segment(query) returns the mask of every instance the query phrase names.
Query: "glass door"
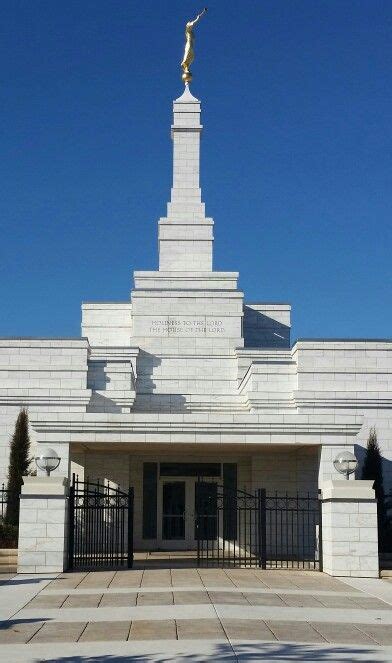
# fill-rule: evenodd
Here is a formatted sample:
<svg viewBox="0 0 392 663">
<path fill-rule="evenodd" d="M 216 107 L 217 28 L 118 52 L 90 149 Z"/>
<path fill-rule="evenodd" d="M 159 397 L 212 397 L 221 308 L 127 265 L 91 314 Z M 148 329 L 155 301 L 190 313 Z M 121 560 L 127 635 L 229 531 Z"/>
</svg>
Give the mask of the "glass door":
<svg viewBox="0 0 392 663">
<path fill-rule="evenodd" d="M 158 513 L 158 528 L 157 547 L 165 550 L 192 550 L 196 548 L 195 531 L 195 479 L 187 477 L 180 477 L 173 480 L 161 479 L 159 490 Z"/>
<path fill-rule="evenodd" d="M 174 540 L 185 541 L 186 493 L 186 485 L 185 481 L 173 481 L 163 483 L 162 490 L 162 539 L 165 541 L 172 541 Z"/>
</svg>

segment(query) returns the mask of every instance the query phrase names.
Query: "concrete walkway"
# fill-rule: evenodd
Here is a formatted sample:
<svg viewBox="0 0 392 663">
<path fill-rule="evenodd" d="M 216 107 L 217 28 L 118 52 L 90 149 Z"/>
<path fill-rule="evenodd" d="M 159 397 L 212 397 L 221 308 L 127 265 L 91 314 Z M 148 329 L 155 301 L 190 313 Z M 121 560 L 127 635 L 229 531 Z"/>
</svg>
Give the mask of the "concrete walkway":
<svg viewBox="0 0 392 663">
<path fill-rule="evenodd" d="M 1 625 L 0 630 L 0 658 L 6 661 L 64 661 L 108 662 L 127 661 L 259 661 L 392 661 L 392 584 L 379 580 L 356 579 L 343 582 L 316 572 L 284 571 L 266 571 L 254 569 L 209 569 L 173 568 L 169 569 L 145 569 L 114 572 L 67 573 L 56 576 L 15 576 L 9 579 L 0 578 Z"/>
</svg>

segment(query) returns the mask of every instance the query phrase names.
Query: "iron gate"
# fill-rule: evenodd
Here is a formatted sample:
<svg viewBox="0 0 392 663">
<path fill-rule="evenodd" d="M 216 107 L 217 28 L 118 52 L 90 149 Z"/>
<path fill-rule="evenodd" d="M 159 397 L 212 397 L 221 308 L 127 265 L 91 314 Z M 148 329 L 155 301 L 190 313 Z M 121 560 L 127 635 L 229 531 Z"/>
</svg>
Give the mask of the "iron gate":
<svg viewBox="0 0 392 663">
<path fill-rule="evenodd" d="M 133 487 L 127 493 L 100 482 L 82 481 L 73 475 L 69 499 L 69 569 L 124 568 L 132 568 L 133 562 Z"/>
<path fill-rule="evenodd" d="M 278 568 L 297 568 L 315 570 L 322 570 L 321 561 L 321 502 L 317 495 L 267 495 L 265 489 L 260 489 L 253 493 L 226 487 L 213 482 L 200 480 L 196 483 L 195 504 L 195 531 L 197 543 L 197 558 L 198 566 L 204 566 Z"/>
</svg>

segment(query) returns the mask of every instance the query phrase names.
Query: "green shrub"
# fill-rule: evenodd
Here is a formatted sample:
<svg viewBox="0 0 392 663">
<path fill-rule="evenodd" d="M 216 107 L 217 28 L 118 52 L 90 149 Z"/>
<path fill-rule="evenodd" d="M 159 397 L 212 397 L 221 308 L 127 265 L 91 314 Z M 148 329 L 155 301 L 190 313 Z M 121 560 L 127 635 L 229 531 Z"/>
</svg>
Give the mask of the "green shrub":
<svg viewBox="0 0 392 663">
<path fill-rule="evenodd" d="M 30 447 L 30 442 L 28 426 L 28 416 L 27 409 L 22 408 L 19 413 L 15 426 L 15 430 L 11 440 L 7 488 L 8 494 L 7 506 L 5 520 L 8 525 L 12 525 L 18 527 L 19 519 L 19 498 L 23 481 L 23 476 L 29 475 L 29 467 L 32 459 L 29 457 Z"/>
<path fill-rule="evenodd" d="M 8 524 L 0 520 L 0 548 L 17 548 L 18 544 L 18 526 Z"/>
<path fill-rule="evenodd" d="M 391 552 L 392 534 L 392 525 L 388 513 L 388 501 L 384 493 L 383 480 L 382 457 L 377 438 L 377 433 L 375 427 L 371 427 L 369 434 L 362 473 L 362 479 L 374 480 L 374 488 L 377 501 L 378 519 L 378 544 L 380 553 Z"/>
</svg>

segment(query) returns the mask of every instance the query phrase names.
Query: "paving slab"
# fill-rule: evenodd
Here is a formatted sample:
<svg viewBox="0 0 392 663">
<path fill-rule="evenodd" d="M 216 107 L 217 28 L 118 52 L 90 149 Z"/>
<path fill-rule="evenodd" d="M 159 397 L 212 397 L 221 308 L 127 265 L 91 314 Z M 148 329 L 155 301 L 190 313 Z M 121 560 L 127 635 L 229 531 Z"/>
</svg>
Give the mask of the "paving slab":
<svg viewBox="0 0 392 663">
<path fill-rule="evenodd" d="M 31 622 L 15 620 L 3 621 L 0 626 L 0 645 L 9 644 L 19 644 L 28 642 L 38 630 L 42 627 L 44 623 L 43 621 L 33 620 Z"/>
<path fill-rule="evenodd" d="M 303 594 L 305 595 L 285 594 L 281 593 L 280 596 L 284 603 L 289 606 L 294 607 L 323 607 L 323 603 L 319 602 L 322 601 L 311 595 Z"/>
<path fill-rule="evenodd" d="M 204 585 L 211 587 L 217 586 L 224 587 L 231 587 L 235 586 L 231 579 L 227 575 L 221 571 L 218 571 L 214 569 L 203 569 L 199 571 L 200 577 Z"/>
<path fill-rule="evenodd" d="M 64 589 L 73 589 L 80 585 L 80 584 L 87 574 L 86 572 L 71 572 L 67 573 L 58 574 L 57 577 L 47 584 L 47 588 L 51 590 Z"/>
<path fill-rule="evenodd" d="M 357 628 L 367 635 L 372 638 L 380 645 L 392 645 L 392 630 L 389 626 L 379 625 L 357 624 Z"/>
<path fill-rule="evenodd" d="M 63 603 L 61 607 L 62 609 L 73 608 L 81 608 L 88 607 L 97 608 L 102 598 L 102 594 L 84 594 L 80 593 L 80 594 L 69 595 Z"/>
<path fill-rule="evenodd" d="M 374 639 L 352 624 L 331 623 L 317 622 L 312 622 L 312 625 L 328 642 L 338 644 L 342 643 L 351 644 L 369 644 L 373 646 L 375 643 Z"/>
<path fill-rule="evenodd" d="M 243 594 L 238 592 L 222 591 L 209 591 L 208 593 L 210 597 L 211 603 L 222 604 L 232 604 L 241 605 L 241 604 L 250 605 L 246 598 Z"/>
<path fill-rule="evenodd" d="M 41 593 L 34 597 L 26 606 L 26 608 L 60 608 L 68 597 L 68 594 L 45 594 Z"/>
<path fill-rule="evenodd" d="M 298 589 L 294 582 L 291 581 L 285 577 L 280 576 L 277 572 L 265 571 L 261 570 L 259 571 L 255 570 L 254 573 L 255 577 L 261 581 L 265 586 L 271 589 Z"/>
<path fill-rule="evenodd" d="M 143 575 L 143 571 L 138 571 L 133 569 L 131 570 L 125 570 L 117 572 L 112 580 L 110 584 L 110 589 L 125 588 L 134 588 L 140 587 Z"/>
<path fill-rule="evenodd" d="M 158 622 L 147 620 L 132 621 L 129 637 L 130 640 L 177 640 L 177 634 L 175 620 L 169 620 L 165 619 Z"/>
<path fill-rule="evenodd" d="M 222 621 L 223 628 L 229 640 L 254 640 L 273 641 L 277 639 L 264 621 L 251 619 L 247 620 L 240 619 L 236 620 L 228 619 Z"/>
<path fill-rule="evenodd" d="M 136 606 L 137 593 L 109 593 L 103 595 L 98 607 L 101 609 L 104 608 L 119 607 Z"/>
<path fill-rule="evenodd" d="M 381 600 L 374 597 L 365 596 L 361 595 L 357 595 L 351 599 L 357 606 L 365 610 L 372 609 L 391 610 L 392 606 L 384 601 Z"/>
<path fill-rule="evenodd" d="M 69 622 L 65 623 L 57 622 L 56 623 L 50 622 L 46 622 L 31 639 L 31 642 L 43 642 L 47 643 L 56 642 L 77 642 L 82 633 L 86 627 L 86 622 Z"/>
<path fill-rule="evenodd" d="M 143 574 L 141 583 L 141 587 L 147 586 L 154 587 L 160 586 L 165 587 L 171 587 L 171 574 L 170 569 L 164 570 L 158 569 L 156 570 L 145 570 Z"/>
<path fill-rule="evenodd" d="M 324 607 L 331 608 L 359 608 L 358 604 L 355 600 L 350 597 L 344 596 L 335 595 L 329 596 L 319 596 L 318 600 Z"/>
<path fill-rule="evenodd" d="M 184 570 L 178 569 L 172 569 L 171 577 L 172 585 L 176 587 L 187 586 L 195 586 L 199 587 L 203 586 L 201 579 L 196 569 L 188 569 Z"/>
<path fill-rule="evenodd" d="M 293 576 L 291 580 L 299 589 L 305 589 L 312 593 L 315 591 L 324 590 L 336 592 L 345 592 L 349 589 L 342 581 L 332 577 L 318 573 L 314 573 L 310 576 L 302 576 L 298 574 Z"/>
<path fill-rule="evenodd" d="M 81 635 L 79 641 L 83 642 L 88 641 L 104 641 L 108 642 L 115 641 L 126 641 L 128 638 L 131 626 L 131 621 L 118 621 L 116 622 L 89 622 Z"/>
<path fill-rule="evenodd" d="M 218 619 L 211 618 L 207 620 L 193 619 L 195 620 L 184 620 L 180 619 L 176 620 L 177 632 L 178 640 L 198 638 L 202 640 L 205 639 L 213 639 L 220 638 L 224 641 L 227 639 L 221 623 Z"/>
<path fill-rule="evenodd" d="M 261 587 L 266 587 L 265 583 L 256 574 L 250 573 L 248 569 L 238 570 L 237 571 L 228 569 L 227 574 L 228 577 L 235 586 L 241 588 L 245 587 L 249 588 L 258 585 Z"/>
<path fill-rule="evenodd" d="M 212 603 L 210 597 L 207 591 L 174 591 L 173 594 L 174 600 L 174 604 L 179 605 L 185 605 L 189 604 L 191 605 L 208 604 Z"/>
<path fill-rule="evenodd" d="M 100 588 L 101 587 L 107 587 L 110 585 L 116 574 L 116 571 L 94 571 L 86 574 L 78 586 L 81 589 L 88 587 Z"/>
<path fill-rule="evenodd" d="M 309 624 L 305 622 L 298 622 L 271 620 L 267 620 L 267 625 L 275 636 L 277 640 L 295 642 L 312 642 L 316 643 L 325 641 L 325 639 Z"/>
<path fill-rule="evenodd" d="M 173 596 L 173 592 L 149 592 L 145 593 L 141 592 L 137 594 L 136 605 L 171 605 L 174 603 Z"/>
<path fill-rule="evenodd" d="M 284 602 L 281 597 L 274 593 L 268 593 L 244 592 L 244 595 L 247 601 L 251 605 L 278 606 L 283 606 Z"/>
</svg>

